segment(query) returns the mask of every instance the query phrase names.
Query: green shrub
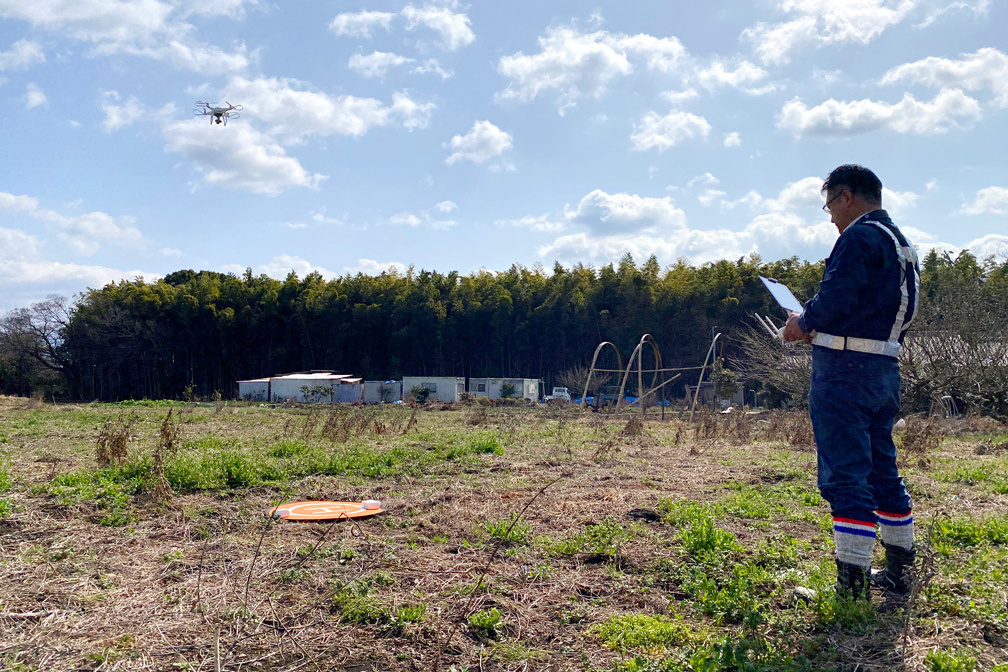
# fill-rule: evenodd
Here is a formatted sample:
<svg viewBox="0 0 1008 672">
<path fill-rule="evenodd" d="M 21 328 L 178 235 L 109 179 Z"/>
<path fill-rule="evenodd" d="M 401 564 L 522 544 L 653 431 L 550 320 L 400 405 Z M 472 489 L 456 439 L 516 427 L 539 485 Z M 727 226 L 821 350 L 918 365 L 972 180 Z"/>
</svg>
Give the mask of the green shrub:
<svg viewBox="0 0 1008 672">
<path fill-rule="evenodd" d="M 736 540 L 734 535 L 729 532 L 716 527 L 710 517 L 702 517 L 693 521 L 679 533 L 679 538 L 688 554 L 698 561 L 705 562 L 723 562 L 726 557 L 741 549 Z"/>
<path fill-rule="evenodd" d="M 931 672 L 973 672 L 977 666 L 977 662 L 974 658 L 967 656 L 959 656 L 939 650 L 929 651 L 925 658 L 925 663 Z"/>
<path fill-rule="evenodd" d="M 502 631 L 505 625 L 505 621 L 502 612 L 495 607 L 488 610 L 481 610 L 477 611 L 470 616 L 468 620 L 468 626 L 470 633 L 479 640 L 497 640 L 503 633 Z"/>
<path fill-rule="evenodd" d="M 516 514 L 511 514 L 510 518 L 502 518 L 495 521 L 483 523 L 482 527 L 485 532 L 502 543 L 510 545 L 524 545 L 528 543 L 531 528 L 528 522 L 523 519 L 516 516 Z"/>
<path fill-rule="evenodd" d="M 607 648 L 623 653 L 631 651 L 653 652 L 657 649 L 669 649 L 682 646 L 693 641 L 694 635 L 688 626 L 676 619 L 660 615 L 634 614 L 622 616 L 612 616 L 606 622 L 593 624 L 588 630 L 589 634 L 599 637 Z"/>
</svg>

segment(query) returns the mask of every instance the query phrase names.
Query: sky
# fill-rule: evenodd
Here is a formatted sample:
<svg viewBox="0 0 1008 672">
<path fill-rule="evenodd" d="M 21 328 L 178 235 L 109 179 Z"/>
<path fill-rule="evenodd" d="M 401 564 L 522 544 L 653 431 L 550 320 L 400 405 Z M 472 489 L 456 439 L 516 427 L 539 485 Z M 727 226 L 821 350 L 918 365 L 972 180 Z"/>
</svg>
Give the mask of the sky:
<svg viewBox="0 0 1008 672">
<path fill-rule="evenodd" d="M 815 261 L 827 256 L 838 234 L 822 209 L 821 181 L 837 165 L 857 162 L 874 170 L 884 183 L 883 204 L 918 249 L 1008 259 L 1008 3 L 1000 0 L 726 0 L 709 4 L 666 0 L 459 2 L 320 2 L 312 0 L 0 0 L 0 312 L 138 277 L 151 281 L 179 269 L 303 277 L 314 270 L 328 278 L 389 270 L 503 271 L 517 264 L 551 273 L 555 264 L 604 266 L 629 252 L 639 265 L 653 254 L 663 267 L 681 260 L 694 265 L 758 253 L 765 262 L 792 256 Z M 196 101 L 243 107 L 227 124 L 213 124 Z"/>
</svg>

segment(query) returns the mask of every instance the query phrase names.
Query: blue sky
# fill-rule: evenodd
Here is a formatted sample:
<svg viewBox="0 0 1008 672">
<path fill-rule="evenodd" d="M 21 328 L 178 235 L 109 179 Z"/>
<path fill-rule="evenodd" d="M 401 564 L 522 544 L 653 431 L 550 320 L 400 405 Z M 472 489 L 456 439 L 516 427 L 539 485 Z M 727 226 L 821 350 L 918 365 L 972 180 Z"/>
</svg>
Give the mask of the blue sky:
<svg viewBox="0 0 1008 672">
<path fill-rule="evenodd" d="M 149 280 L 183 268 L 272 275 L 378 273 L 391 267 L 468 272 L 583 262 L 600 267 L 629 252 L 640 263 L 653 253 L 664 266 L 680 259 L 696 264 L 758 252 L 765 261 L 795 255 L 813 261 L 827 256 L 837 234 L 821 209 L 821 179 L 839 163 L 857 162 L 876 170 L 885 185 L 883 204 L 922 252 L 932 248 L 1008 257 L 1008 9 L 990 0 L 794 0 L 703 3 L 661 1 L 609 2 L 343 2 L 227 0 L 0 0 L 0 311 L 140 275 Z M 193 113 L 195 100 L 243 105 L 241 117 L 219 126 Z"/>
</svg>

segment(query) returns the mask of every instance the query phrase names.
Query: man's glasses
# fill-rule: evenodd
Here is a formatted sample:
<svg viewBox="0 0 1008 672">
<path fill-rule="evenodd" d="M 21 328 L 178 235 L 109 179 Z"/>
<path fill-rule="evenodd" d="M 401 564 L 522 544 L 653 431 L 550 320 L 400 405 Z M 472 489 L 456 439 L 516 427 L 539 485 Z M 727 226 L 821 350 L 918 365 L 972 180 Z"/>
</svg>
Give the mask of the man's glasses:
<svg viewBox="0 0 1008 672">
<path fill-rule="evenodd" d="M 830 215 L 830 211 L 831 212 L 830 208 L 830 204 L 842 195 L 846 190 L 841 190 L 841 192 L 837 194 L 832 198 L 827 201 L 822 207 L 823 211 Z"/>
</svg>

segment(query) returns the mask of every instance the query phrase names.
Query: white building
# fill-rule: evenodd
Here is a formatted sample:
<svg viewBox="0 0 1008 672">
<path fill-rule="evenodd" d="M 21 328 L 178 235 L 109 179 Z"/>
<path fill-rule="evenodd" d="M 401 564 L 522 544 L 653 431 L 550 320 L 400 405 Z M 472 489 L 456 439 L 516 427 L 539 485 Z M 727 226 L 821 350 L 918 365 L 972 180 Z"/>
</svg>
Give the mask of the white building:
<svg viewBox="0 0 1008 672">
<path fill-rule="evenodd" d="M 310 371 L 250 380 L 238 381 L 239 399 L 257 401 L 281 402 L 291 399 L 301 402 L 325 402 L 332 403 L 336 402 L 351 403 L 362 400 L 362 387 L 360 378 L 354 378 L 347 374 L 337 374 L 330 371 Z"/>
<path fill-rule="evenodd" d="M 534 403 L 539 401 L 540 395 L 539 381 L 535 379 L 513 378 L 470 378 L 469 385 L 469 393 L 475 397 L 486 397 L 490 399 L 499 399 L 504 398 L 501 393 L 501 388 L 506 384 L 511 386 L 513 391 L 509 398 L 524 398 Z"/>
<path fill-rule="evenodd" d="M 418 386 L 427 389 L 429 393 L 428 400 L 436 400 L 446 402 L 458 402 L 465 391 L 465 377 L 404 376 L 402 384 L 402 392 L 404 397 L 409 397 L 413 388 Z"/>
<path fill-rule="evenodd" d="M 388 403 L 394 403 L 402 400 L 402 381 L 363 381 L 363 402 L 367 404 Z"/>
</svg>

